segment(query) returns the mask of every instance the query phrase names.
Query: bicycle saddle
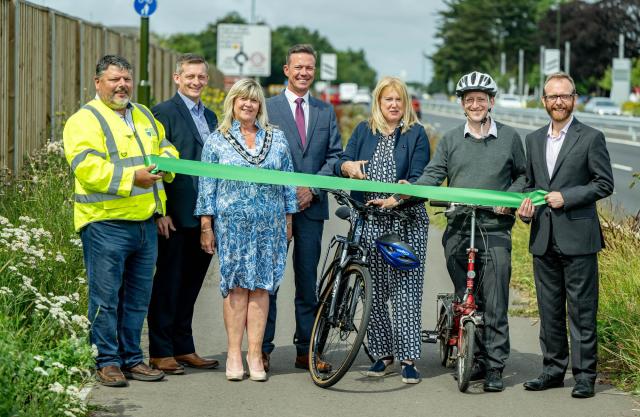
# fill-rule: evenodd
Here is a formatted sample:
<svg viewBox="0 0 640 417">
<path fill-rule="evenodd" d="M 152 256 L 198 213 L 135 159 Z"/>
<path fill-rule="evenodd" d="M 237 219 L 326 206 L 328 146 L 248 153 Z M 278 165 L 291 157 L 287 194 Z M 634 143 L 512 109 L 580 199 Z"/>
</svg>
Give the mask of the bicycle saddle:
<svg viewBox="0 0 640 417">
<path fill-rule="evenodd" d="M 396 233 L 388 233 L 377 238 L 375 242 L 376 248 L 386 262 L 394 268 L 402 270 L 409 270 L 414 269 L 420 266 L 420 261 L 412 248 L 407 243 L 403 242 L 400 236 Z"/>
</svg>

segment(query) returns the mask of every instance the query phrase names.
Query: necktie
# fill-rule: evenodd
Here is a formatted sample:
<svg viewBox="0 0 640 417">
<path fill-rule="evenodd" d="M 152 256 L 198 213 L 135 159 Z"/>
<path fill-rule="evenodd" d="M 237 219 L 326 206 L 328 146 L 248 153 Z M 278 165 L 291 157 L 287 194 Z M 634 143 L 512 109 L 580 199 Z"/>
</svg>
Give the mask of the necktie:
<svg viewBox="0 0 640 417">
<path fill-rule="evenodd" d="M 297 98 L 295 101 L 296 105 L 295 116 L 295 120 L 298 131 L 301 139 L 302 147 L 304 148 L 306 144 L 306 137 L 305 118 L 304 111 L 302 105 L 305 99 L 301 98 Z"/>
</svg>

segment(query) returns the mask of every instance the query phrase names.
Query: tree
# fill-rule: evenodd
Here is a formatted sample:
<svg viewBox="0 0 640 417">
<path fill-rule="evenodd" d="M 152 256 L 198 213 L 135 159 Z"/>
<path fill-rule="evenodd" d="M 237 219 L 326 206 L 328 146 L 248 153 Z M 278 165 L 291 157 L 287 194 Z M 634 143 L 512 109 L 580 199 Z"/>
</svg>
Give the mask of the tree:
<svg viewBox="0 0 640 417">
<path fill-rule="evenodd" d="M 441 40 L 441 44 L 436 52 L 431 58 L 434 64 L 435 75 L 431 85 L 445 85 L 449 79 L 456 80 L 465 73 L 476 70 L 497 74 L 499 69 L 500 53 L 505 51 L 507 58 L 507 66 L 511 75 L 517 73 L 518 49 L 525 49 L 525 56 L 535 57 L 537 49 L 535 38 L 537 17 L 540 13 L 538 0 L 512 0 L 508 2 L 499 0 L 447 0 L 447 8 L 440 13 L 441 20 L 436 36 Z"/>
<path fill-rule="evenodd" d="M 625 36 L 625 56 L 636 57 L 640 51 L 640 6 L 636 0 L 604 0 L 597 3 L 589 3 L 581 0 L 563 4 L 560 8 L 561 17 L 560 44 L 563 48 L 565 40 L 571 42 L 571 59 L 570 72 L 576 83 L 579 93 L 586 94 L 598 88 L 607 68 L 611 65 L 612 58 L 618 56 L 618 35 L 622 32 Z M 539 23 L 540 43 L 549 47 L 556 46 L 556 10 L 549 10 Z"/>
</svg>

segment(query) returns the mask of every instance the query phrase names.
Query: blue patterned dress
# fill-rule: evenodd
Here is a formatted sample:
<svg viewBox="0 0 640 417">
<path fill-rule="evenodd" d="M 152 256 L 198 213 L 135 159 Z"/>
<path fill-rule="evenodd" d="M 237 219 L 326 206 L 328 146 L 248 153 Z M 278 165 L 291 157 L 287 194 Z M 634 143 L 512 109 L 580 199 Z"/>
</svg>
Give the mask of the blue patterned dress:
<svg viewBox="0 0 640 417">
<path fill-rule="evenodd" d="M 220 289 L 222 296 L 226 297 L 232 288 L 265 289 L 272 295 L 280 284 L 284 274 L 287 251 L 286 226 L 286 213 L 293 213 L 297 211 L 296 188 L 292 187 L 200 177 L 198 195 L 195 212 L 195 216 L 212 215 L 220 267 Z M 203 148 L 201 160 L 207 162 L 248 167 L 254 167 L 293 172 L 293 165 L 287 141 L 282 131 L 272 127 L 272 140 L 268 153 L 262 162 L 255 164 L 248 162 L 218 130 L 209 135 Z M 240 122 L 234 121 L 229 132 L 243 149 L 247 150 L 245 141 L 240 131 Z M 256 123 L 258 129 L 255 148 L 259 155 L 265 143 L 266 131 Z"/>
</svg>

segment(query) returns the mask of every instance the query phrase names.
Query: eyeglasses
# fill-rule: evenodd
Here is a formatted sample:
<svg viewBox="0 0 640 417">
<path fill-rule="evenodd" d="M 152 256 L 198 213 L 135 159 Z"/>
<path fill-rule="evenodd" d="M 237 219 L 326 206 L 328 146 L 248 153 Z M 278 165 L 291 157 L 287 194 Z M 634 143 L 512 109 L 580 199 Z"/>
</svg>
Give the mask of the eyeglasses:
<svg viewBox="0 0 640 417">
<path fill-rule="evenodd" d="M 551 102 L 555 102 L 558 98 L 559 99 L 563 102 L 567 102 L 577 95 L 574 92 L 573 94 L 553 95 L 544 95 L 543 98 L 547 101 Z"/>
<path fill-rule="evenodd" d="M 467 98 L 465 99 L 464 100 L 464 104 L 467 105 L 473 105 L 475 101 L 478 105 L 483 105 L 487 103 L 489 101 L 485 98 Z"/>
</svg>

